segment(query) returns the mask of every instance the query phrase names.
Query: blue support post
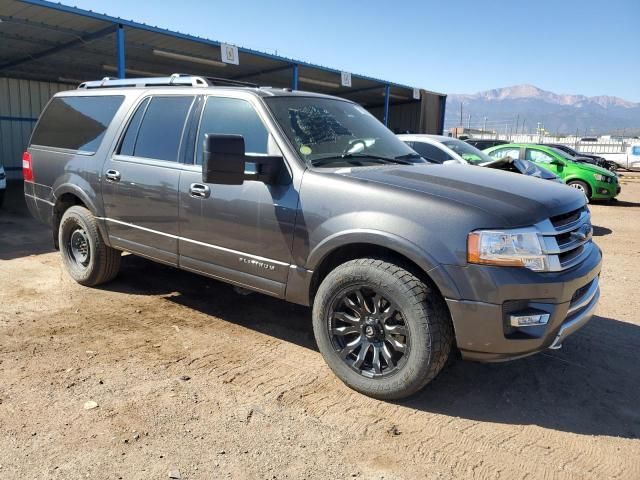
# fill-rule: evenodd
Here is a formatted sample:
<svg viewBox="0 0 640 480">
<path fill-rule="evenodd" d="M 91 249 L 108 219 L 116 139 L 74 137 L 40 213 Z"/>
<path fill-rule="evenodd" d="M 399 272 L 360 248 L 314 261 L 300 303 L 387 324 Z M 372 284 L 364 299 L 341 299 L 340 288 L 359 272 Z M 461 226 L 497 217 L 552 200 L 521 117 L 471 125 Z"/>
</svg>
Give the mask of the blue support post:
<svg viewBox="0 0 640 480">
<path fill-rule="evenodd" d="M 298 90 L 298 68 L 299 70 L 298 64 L 293 64 L 291 86 L 292 90 Z"/>
<path fill-rule="evenodd" d="M 126 75 L 125 64 L 125 36 L 124 29 L 123 25 L 119 25 L 116 31 L 117 69 L 117 74 L 119 79 L 124 79 Z"/>
<path fill-rule="evenodd" d="M 384 107 L 383 122 L 385 126 L 388 126 L 389 112 L 390 89 L 390 85 L 385 85 L 384 96 Z"/>
</svg>

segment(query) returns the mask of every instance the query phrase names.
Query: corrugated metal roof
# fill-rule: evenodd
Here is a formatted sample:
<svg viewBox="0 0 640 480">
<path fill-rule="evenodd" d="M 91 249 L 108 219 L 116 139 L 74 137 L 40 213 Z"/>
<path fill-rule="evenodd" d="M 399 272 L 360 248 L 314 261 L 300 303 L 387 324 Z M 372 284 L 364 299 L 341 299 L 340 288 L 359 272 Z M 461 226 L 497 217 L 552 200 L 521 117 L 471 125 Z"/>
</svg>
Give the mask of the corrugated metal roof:
<svg viewBox="0 0 640 480">
<path fill-rule="evenodd" d="M 43 0 L 0 0 L 0 75 L 43 80 L 76 82 L 116 75 L 115 32 L 102 33 L 98 38 L 91 38 L 95 33 L 120 23 L 125 29 L 126 62 L 127 76 L 165 75 L 177 72 L 240 79 L 277 87 L 289 87 L 291 82 L 293 64 L 299 65 L 299 88 L 347 97 L 370 107 L 382 104 L 385 84 L 391 86 L 390 103 L 395 104 L 413 101 L 411 87 L 352 73 L 352 86 L 348 88 L 340 86 L 340 71 L 330 68 L 239 47 L 239 65 L 220 66 L 173 58 L 158 54 L 159 51 L 216 61 L 220 60 L 220 43 L 216 41 L 76 8 Z M 47 55 L 38 56 L 49 51 Z"/>
</svg>

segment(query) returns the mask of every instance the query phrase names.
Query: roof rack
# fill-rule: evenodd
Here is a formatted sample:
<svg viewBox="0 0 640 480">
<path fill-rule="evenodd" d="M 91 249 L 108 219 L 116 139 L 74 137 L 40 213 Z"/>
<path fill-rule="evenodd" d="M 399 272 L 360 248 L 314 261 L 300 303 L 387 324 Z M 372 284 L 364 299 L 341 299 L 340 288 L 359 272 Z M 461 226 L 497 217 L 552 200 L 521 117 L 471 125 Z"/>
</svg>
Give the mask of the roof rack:
<svg viewBox="0 0 640 480">
<path fill-rule="evenodd" d="M 225 85 L 249 87 L 259 87 L 259 85 L 243 81 L 213 77 L 205 77 L 176 73 L 166 77 L 130 78 L 121 79 L 110 77 L 105 77 L 101 80 L 84 82 L 79 85 L 78 89 L 110 88 L 125 87 L 173 86 L 181 86 L 204 87 L 219 85 Z"/>
</svg>

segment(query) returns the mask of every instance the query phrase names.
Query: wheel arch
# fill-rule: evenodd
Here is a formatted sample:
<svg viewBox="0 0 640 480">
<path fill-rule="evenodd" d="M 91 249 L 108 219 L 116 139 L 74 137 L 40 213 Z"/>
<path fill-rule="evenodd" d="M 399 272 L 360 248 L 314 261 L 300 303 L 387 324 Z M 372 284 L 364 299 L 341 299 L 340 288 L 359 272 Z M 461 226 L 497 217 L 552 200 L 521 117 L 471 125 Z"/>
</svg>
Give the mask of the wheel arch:
<svg viewBox="0 0 640 480">
<path fill-rule="evenodd" d="M 54 195 L 55 199 L 52 216 L 52 230 L 54 245 L 57 250 L 59 247 L 59 242 L 58 237 L 60 222 L 64 214 L 68 208 L 75 205 L 84 207 L 97 217 L 97 212 L 96 207 L 89 197 L 82 189 L 75 185 L 71 184 L 65 184 L 56 188 Z M 108 236 L 101 221 L 98 221 L 97 224 L 104 241 L 108 244 Z"/>
<path fill-rule="evenodd" d="M 430 254 L 411 242 L 401 237 L 384 232 L 358 230 L 330 237 L 314 249 L 310 256 L 307 264 L 309 269 L 313 271 L 308 288 L 308 300 L 311 305 L 321 282 L 331 271 L 339 265 L 354 259 L 371 257 L 388 259 L 393 261 L 431 285 L 445 298 L 457 298 L 459 295 L 456 287 L 452 280 Z"/>
</svg>

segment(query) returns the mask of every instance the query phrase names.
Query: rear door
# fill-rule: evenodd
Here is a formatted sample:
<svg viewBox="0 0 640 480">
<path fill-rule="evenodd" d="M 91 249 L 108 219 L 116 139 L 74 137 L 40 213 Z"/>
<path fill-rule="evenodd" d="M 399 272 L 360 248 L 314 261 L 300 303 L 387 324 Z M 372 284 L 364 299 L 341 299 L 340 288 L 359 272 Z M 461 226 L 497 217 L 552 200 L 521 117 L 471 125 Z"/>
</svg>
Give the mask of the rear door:
<svg viewBox="0 0 640 480">
<path fill-rule="evenodd" d="M 260 181 L 245 180 L 242 185 L 203 184 L 202 179 L 202 155 L 204 135 L 208 133 L 244 135 L 246 156 L 283 155 L 264 123 L 266 114 L 256 100 L 208 95 L 205 101 L 200 122 L 195 134 L 193 165 L 184 169 L 180 182 L 180 229 L 179 250 L 181 267 L 250 287 L 278 296 L 283 296 L 290 263 L 294 224 L 299 194 L 293 186 L 285 161 L 282 181 L 276 185 L 268 185 Z"/>
<path fill-rule="evenodd" d="M 103 196 L 106 225 L 113 246 L 170 264 L 177 265 L 178 233 L 178 191 L 182 164 L 180 160 L 184 147 L 183 138 L 187 121 L 195 99 L 194 95 L 155 95 L 144 98 L 137 107 L 112 157 L 106 161 L 103 170 Z"/>
</svg>

